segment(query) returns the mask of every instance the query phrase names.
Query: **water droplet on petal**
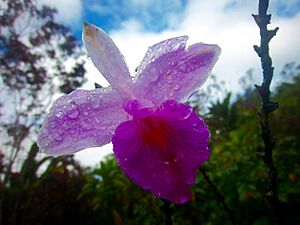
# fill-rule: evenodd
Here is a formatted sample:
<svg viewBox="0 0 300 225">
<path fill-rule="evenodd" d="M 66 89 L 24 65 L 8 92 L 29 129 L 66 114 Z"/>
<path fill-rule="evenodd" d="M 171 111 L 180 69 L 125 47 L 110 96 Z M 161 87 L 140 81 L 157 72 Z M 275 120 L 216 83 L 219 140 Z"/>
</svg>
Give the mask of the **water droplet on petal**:
<svg viewBox="0 0 300 225">
<path fill-rule="evenodd" d="M 181 62 L 183 63 L 179 64 L 179 69 L 183 72 L 185 72 L 186 68 L 186 63 L 185 62 Z"/>
<path fill-rule="evenodd" d="M 59 118 L 60 117 L 62 117 L 63 113 L 62 111 L 57 111 L 55 114 L 55 116 Z"/>
<path fill-rule="evenodd" d="M 82 128 L 88 130 L 93 128 L 93 124 L 91 120 L 91 119 L 88 118 L 86 119 L 81 120 L 81 124 L 80 122 Z"/>
<path fill-rule="evenodd" d="M 188 119 L 190 116 L 192 112 L 191 110 L 190 112 L 186 114 L 183 118 L 183 120 Z"/>
<path fill-rule="evenodd" d="M 173 87 L 174 90 L 179 90 L 180 88 L 181 87 L 177 84 L 176 83 Z"/>
<path fill-rule="evenodd" d="M 90 113 L 87 111 L 85 111 L 82 113 L 86 116 Z"/>
<path fill-rule="evenodd" d="M 195 178 L 193 177 L 189 177 L 185 179 L 186 183 L 190 185 L 190 184 L 194 184 L 195 182 Z"/>
<path fill-rule="evenodd" d="M 72 119 L 76 119 L 78 117 L 79 113 L 79 111 L 77 109 L 73 111 L 66 116 Z"/>
<path fill-rule="evenodd" d="M 100 107 L 102 101 L 101 97 L 97 97 L 99 96 L 95 97 L 93 103 L 92 101 L 92 105 L 93 109 L 96 109 Z"/>
<path fill-rule="evenodd" d="M 106 130 L 106 127 L 101 126 L 101 127 L 98 128 L 103 131 Z"/>
<path fill-rule="evenodd" d="M 63 140 L 62 136 L 58 134 L 57 133 L 54 137 L 55 140 L 59 141 Z"/>
<path fill-rule="evenodd" d="M 168 75 L 167 78 L 167 83 L 171 84 L 173 82 L 173 78 L 172 75 Z"/>
<path fill-rule="evenodd" d="M 150 72 L 150 74 L 149 74 L 151 78 L 150 77 L 151 81 L 155 82 L 153 81 L 156 81 L 158 79 L 158 75 L 159 75 L 155 68 L 153 67 Z"/>
<path fill-rule="evenodd" d="M 97 117 L 94 118 L 94 119 L 96 123 L 100 124 L 101 122 L 101 120 Z"/>
<path fill-rule="evenodd" d="M 174 95 L 174 91 L 171 87 L 168 91 L 169 98 L 170 97 L 172 97 Z"/>
</svg>

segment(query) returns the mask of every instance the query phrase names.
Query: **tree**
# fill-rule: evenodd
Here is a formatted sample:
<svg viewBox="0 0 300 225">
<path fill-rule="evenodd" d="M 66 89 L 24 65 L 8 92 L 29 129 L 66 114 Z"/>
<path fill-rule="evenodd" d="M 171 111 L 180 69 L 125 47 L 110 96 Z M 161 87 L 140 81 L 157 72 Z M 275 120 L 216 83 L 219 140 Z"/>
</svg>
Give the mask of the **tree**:
<svg viewBox="0 0 300 225">
<path fill-rule="evenodd" d="M 79 43 L 66 26 L 58 23 L 54 20 L 55 10 L 48 7 L 35 4 L 30 0 L 0 0 L 0 66 L 1 76 L 0 80 L 1 90 L 0 104 L 1 128 L 0 134 L 1 145 L 6 146 L 1 149 L 6 157 L 4 161 L 8 174 L 17 160 L 26 151 L 22 151 L 26 146 L 30 146 L 34 140 L 38 128 L 41 122 L 41 118 L 44 114 L 58 92 L 67 93 L 82 85 L 85 80 L 84 73 L 85 75 L 84 63 L 80 58 L 81 52 Z"/>
</svg>

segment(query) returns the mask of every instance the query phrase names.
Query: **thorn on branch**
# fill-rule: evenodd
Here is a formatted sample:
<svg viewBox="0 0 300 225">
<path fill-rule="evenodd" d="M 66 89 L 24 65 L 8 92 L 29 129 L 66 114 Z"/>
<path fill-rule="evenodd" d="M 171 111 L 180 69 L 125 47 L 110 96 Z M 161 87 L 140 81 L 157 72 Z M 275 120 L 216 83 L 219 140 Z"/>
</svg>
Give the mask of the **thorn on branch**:
<svg viewBox="0 0 300 225">
<path fill-rule="evenodd" d="M 259 27 L 260 28 L 261 28 L 268 25 L 269 23 L 270 25 L 271 18 L 271 14 L 266 15 L 256 14 L 252 14 L 252 16 L 254 19 L 256 23 Z"/>
<path fill-rule="evenodd" d="M 279 27 L 277 27 L 273 30 L 269 30 L 267 34 L 268 36 L 268 40 L 270 41 L 276 34 L 279 29 Z"/>
<path fill-rule="evenodd" d="M 252 14 L 252 16 L 254 19 L 257 25 L 260 26 L 261 22 L 261 17 L 260 16 L 256 14 Z"/>
<path fill-rule="evenodd" d="M 263 103 L 263 110 L 268 113 L 269 113 L 275 110 L 279 107 L 279 103 L 277 102 L 270 101 L 267 103 Z"/>
<path fill-rule="evenodd" d="M 261 53 L 261 48 L 259 46 L 255 45 L 253 47 L 255 51 L 258 55 L 260 58 L 262 54 Z"/>
</svg>

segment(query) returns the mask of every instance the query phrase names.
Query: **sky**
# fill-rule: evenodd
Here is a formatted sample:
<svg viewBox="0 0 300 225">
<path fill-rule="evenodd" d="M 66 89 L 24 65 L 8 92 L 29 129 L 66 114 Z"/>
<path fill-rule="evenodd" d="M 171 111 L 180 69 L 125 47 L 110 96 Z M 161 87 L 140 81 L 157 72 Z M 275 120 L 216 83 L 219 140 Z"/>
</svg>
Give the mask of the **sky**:
<svg viewBox="0 0 300 225">
<path fill-rule="evenodd" d="M 258 84 L 261 80 L 261 72 L 259 59 L 253 49 L 253 44 L 259 44 L 259 30 L 250 14 L 257 13 L 258 1 L 252 0 L 170 0 L 91 0 L 39 0 L 44 4 L 50 5 L 58 10 L 56 20 L 70 27 L 75 36 L 81 41 L 81 35 L 83 20 L 100 27 L 109 34 L 121 51 L 132 74 L 143 58 L 149 46 L 169 38 L 185 35 L 189 36 L 188 45 L 200 42 L 220 45 L 222 52 L 220 58 L 213 70 L 218 80 L 226 81 L 226 89 L 233 92 L 241 90 L 239 83 L 240 77 L 246 74 L 246 70 L 253 69 Z M 272 40 L 270 46 L 270 52 L 275 68 L 275 83 L 282 68 L 288 62 L 300 62 L 300 0 L 271 0 L 269 12 L 272 16 L 271 28 L 279 27 L 278 33 Z M 84 150 L 76 154 L 76 158 L 84 165 L 91 166 L 96 165 L 103 156 L 112 152 L 112 144 L 103 147 Z M 108 84 L 94 66 L 92 62 L 87 58 L 86 66 L 88 81 L 84 88 L 92 90 L 94 82 L 107 86 Z"/>
</svg>

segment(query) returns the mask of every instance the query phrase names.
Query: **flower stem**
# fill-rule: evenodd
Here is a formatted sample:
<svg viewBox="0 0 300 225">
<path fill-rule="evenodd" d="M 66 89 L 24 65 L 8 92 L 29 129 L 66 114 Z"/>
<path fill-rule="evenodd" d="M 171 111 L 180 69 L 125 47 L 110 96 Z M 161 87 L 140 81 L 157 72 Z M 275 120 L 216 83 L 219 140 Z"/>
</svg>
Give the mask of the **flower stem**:
<svg viewBox="0 0 300 225">
<path fill-rule="evenodd" d="M 235 212 L 229 208 L 227 204 L 223 195 L 219 192 L 217 188 L 212 182 L 207 174 L 207 172 L 206 168 L 202 167 L 201 166 L 200 171 L 203 176 L 205 180 L 210 186 L 217 200 L 219 201 L 226 212 L 232 224 L 232 225 L 236 225 L 235 214 Z"/>
<path fill-rule="evenodd" d="M 173 214 L 173 210 L 174 209 L 170 208 L 171 202 L 167 200 L 165 200 L 163 199 L 164 204 L 161 208 L 165 215 L 165 225 L 173 225 L 172 216 Z"/>
<path fill-rule="evenodd" d="M 258 55 L 260 59 L 263 72 L 263 81 L 261 85 L 255 85 L 258 92 L 261 97 L 262 102 L 262 106 L 260 112 L 258 113 L 261 130 L 261 136 L 263 140 L 264 144 L 264 151 L 259 153 L 263 158 L 263 160 L 268 171 L 268 176 L 270 184 L 265 196 L 268 202 L 270 207 L 271 219 L 270 223 L 275 225 L 280 224 L 284 224 L 279 202 L 278 198 L 277 185 L 277 171 L 274 165 L 273 160 L 273 150 L 275 146 L 276 141 L 271 134 L 269 118 L 270 113 L 278 108 L 279 104 L 276 102 L 270 101 L 270 86 L 273 76 L 274 67 L 272 65 L 272 60 L 269 53 L 269 43 L 271 39 L 275 36 L 279 28 L 277 26 L 274 30 L 270 30 L 266 27 L 269 23 L 270 25 L 271 15 L 267 13 L 269 4 L 269 0 L 259 0 L 258 14 L 252 15 L 254 19 L 260 30 L 260 46 L 254 46 L 254 50 Z"/>
</svg>

